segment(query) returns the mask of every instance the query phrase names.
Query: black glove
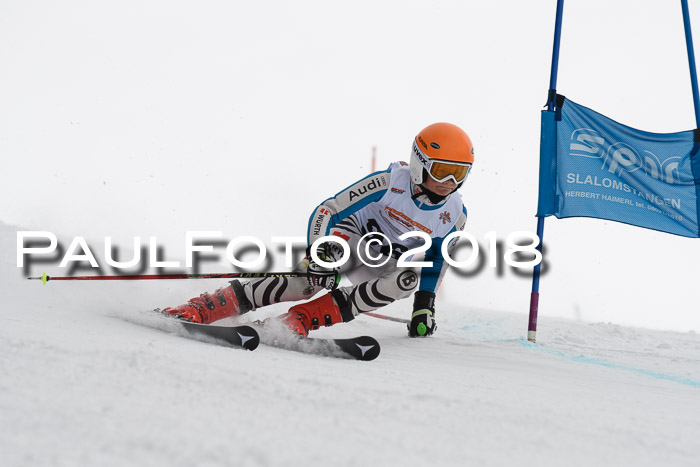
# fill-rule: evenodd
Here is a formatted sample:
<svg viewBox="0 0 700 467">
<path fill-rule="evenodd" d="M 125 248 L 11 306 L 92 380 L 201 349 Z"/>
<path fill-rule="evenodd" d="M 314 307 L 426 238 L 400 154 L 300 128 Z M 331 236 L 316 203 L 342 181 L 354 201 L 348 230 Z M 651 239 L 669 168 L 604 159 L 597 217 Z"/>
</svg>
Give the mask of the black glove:
<svg viewBox="0 0 700 467">
<path fill-rule="evenodd" d="M 336 289 L 340 280 L 340 275 L 337 269 L 333 268 L 327 268 L 315 262 L 311 256 L 310 252 L 311 246 L 307 247 L 307 255 L 305 259 L 307 263 L 307 279 L 310 285 L 316 287 L 322 287 L 331 290 Z M 320 245 L 316 251 L 318 258 L 323 261 L 330 262 L 336 261 L 335 256 L 335 249 L 332 244 L 325 242 Z"/>
<path fill-rule="evenodd" d="M 434 333 L 436 329 L 435 312 L 434 307 L 435 293 L 424 291 L 417 291 L 414 295 L 414 309 L 410 323 L 408 325 L 408 335 L 411 337 L 426 337 Z"/>
</svg>

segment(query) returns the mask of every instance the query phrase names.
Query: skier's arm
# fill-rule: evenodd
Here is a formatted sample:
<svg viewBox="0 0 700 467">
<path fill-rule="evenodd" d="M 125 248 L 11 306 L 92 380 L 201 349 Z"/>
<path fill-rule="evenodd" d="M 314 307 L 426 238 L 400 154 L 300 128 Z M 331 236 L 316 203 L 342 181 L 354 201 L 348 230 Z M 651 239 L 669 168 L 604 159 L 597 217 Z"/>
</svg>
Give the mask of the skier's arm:
<svg viewBox="0 0 700 467">
<path fill-rule="evenodd" d="M 413 311 L 410 323 L 408 325 L 409 337 L 423 337 L 431 335 L 436 330 L 435 319 L 435 293 L 447 269 L 442 252 L 442 247 L 446 237 L 454 232 L 463 230 L 466 223 L 467 213 L 465 207 L 454 225 L 445 237 L 434 239 L 425 256 L 425 261 L 432 261 L 433 267 L 426 267 L 421 270 L 421 277 L 418 288 L 414 295 Z M 446 249 L 448 254 L 454 251 L 458 238 L 453 238 Z"/>
<path fill-rule="evenodd" d="M 309 220 L 307 239 L 309 246 L 318 238 L 328 235 L 331 228 L 343 219 L 371 203 L 379 200 L 385 194 L 390 182 L 390 169 L 373 173 L 344 189 L 332 197 L 327 199 L 314 210 Z"/>
<path fill-rule="evenodd" d="M 423 268 L 421 272 L 421 277 L 418 290 L 435 293 L 447 269 L 447 265 L 442 254 L 442 246 L 446 237 L 454 232 L 464 230 L 468 213 L 464 207 L 453 228 L 444 237 L 433 239 L 432 245 L 426 252 L 425 261 L 432 261 L 434 266 Z M 453 251 L 457 243 L 458 238 L 453 238 L 447 248 L 448 255 Z"/>
</svg>

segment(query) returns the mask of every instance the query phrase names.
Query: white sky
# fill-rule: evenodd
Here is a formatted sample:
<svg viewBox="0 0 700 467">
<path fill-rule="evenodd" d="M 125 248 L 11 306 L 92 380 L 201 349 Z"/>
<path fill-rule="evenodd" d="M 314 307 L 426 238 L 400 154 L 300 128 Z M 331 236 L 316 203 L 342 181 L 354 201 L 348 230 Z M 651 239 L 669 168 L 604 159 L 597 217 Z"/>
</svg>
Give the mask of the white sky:
<svg viewBox="0 0 700 467">
<path fill-rule="evenodd" d="M 423 127 L 438 120 L 457 123 L 469 133 L 476 146 L 476 166 L 462 192 L 470 214 L 467 228 L 485 244 L 484 233 L 494 230 L 502 239 L 515 230 L 535 230 L 539 145 L 539 113 L 547 97 L 556 2 L 378 1 L 337 2 L 317 1 L 116 1 L 29 1 L 0 3 L 0 143 L 4 164 L 0 177 L 0 220 L 29 229 L 48 230 L 69 237 L 84 235 L 99 246 L 104 236 L 113 236 L 130 252 L 133 236 L 158 236 L 174 260 L 182 254 L 186 230 L 222 230 L 226 237 L 304 235 L 309 214 L 316 204 L 369 172 L 371 146 L 377 146 L 379 168 L 408 157 L 412 137 Z M 565 9 L 558 90 L 574 100 L 625 124 L 648 131 L 669 132 L 695 128 L 680 1 L 568 0 Z M 542 278 L 540 326 L 552 315 L 678 330 L 700 329 L 695 287 L 699 274 L 700 241 L 598 220 L 549 218 L 544 231 L 552 271 Z M 528 312 L 530 281 L 487 269 L 473 280 L 449 276 L 442 299 L 487 308 Z M 690 3 L 696 37 L 700 37 L 700 5 Z"/>
</svg>

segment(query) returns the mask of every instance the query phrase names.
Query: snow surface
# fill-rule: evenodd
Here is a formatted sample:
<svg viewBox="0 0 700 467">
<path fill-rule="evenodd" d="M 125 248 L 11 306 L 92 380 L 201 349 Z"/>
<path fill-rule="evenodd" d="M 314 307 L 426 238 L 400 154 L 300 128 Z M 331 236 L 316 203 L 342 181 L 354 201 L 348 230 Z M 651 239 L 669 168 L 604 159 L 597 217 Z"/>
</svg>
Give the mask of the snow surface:
<svg viewBox="0 0 700 467">
<path fill-rule="evenodd" d="M 373 335 L 382 343 L 382 354 L 372 363 L 305 355 L 262 345 L 253 353 L 191 339 L 153 327 L 147 308 L 181 303 L 184 282 L 92 283 L 26 281 L 18 274 L 13 255 L 2 254 L 1 275 L 3 305 L 0 332 L 0 448 L 3 466 L 141 465 L 148 466 L 397 465 L 572 465 L 697 466 L 700 452 L 700 337 L 695 333 L 678 333 L 541 317 L 537 345 L 525 341 L 526 315 L 474 309 L 464 304 L 439 303 L 438 332 L 428 339 L 408 339 L 402 324 L 367 317 L 315 332 L 327 336 Z M 13 251 L 15 228 L 0 224 L 1 251 Z M 405 317 L 407 301 L 392 304 L 385 312 Z M 278 305 L 256 313 L 255 319 L 281 313 L 285 307 Z M 213 290 L 222 283 L 195 281 L 198 289 Z"/>
</svg>

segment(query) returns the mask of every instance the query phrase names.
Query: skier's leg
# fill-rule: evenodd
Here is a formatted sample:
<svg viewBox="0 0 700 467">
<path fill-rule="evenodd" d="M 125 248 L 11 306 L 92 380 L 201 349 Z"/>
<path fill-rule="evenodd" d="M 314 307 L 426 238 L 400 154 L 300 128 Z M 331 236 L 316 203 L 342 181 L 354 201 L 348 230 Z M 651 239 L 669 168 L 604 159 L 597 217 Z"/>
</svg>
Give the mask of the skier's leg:
<svg viewBox="0 0 700 467">
<path fill-rule="evenodd" d="M 220 289 L 211 294 L 206 293 L 192 299 L 185 304 L 178 307 L 164 309 L 165 312 L 182 319 L 206 324 L 230 316 L 240 315 L 274 303 L 304 300 L 312 297 L 321 291 L 323 287 L 311 285 L 305 276 L 299 277 L 274 277 L 251 280 L 245 283 L 235 280 L 230 282 L 231 286 Z M 306 272 L 308 265 L 308 261 L 302 261 L 294 270 L 298 272 Z"/>
<path fill-rule="evenodd" d="M 352 321 L 358 314 L 375 310 L 396 300 L 409 297 L 418 284 L 418 276 L 413 268 L 397 268 L 392 265 L 379 276 L 358 284 L 339 288 L 311 301 L 293 306 L 288 312 L 279 318 L 296 333 L 303 336 L 322 325 L 329 326 L 342 322 Z"/>
<path fill-rule="evenodd" d="M 419 277 L 415 269 L 406 267 L 397 267 L 393 264 L 380 271 L 380 275 L 354 285 L 339 288 L 333 292 L 336 301 L 343 312 L 357 316 L 358 314 L 376 310 L 393 302 L 411 296 L 418 285 Z"/>
<path fill-rule="evenodd" d="M 191 299 L 185 304 L 175 307 L 166 307 L 163 311 L 178 318 L 193 322 L 208 324 L 227 317 L 240 315 L 264 306 L 280 302 L 308 299 L 320 291 L 323 287 L 312 287 L 305 276 L 288 278 L 271 278 L 255 279 L 243 284 L 237 280 L 230 281 L 230 286 L 219 289 L 212 293 L 206 293 Z"/>
<path fill-rule="evenodd" d="M 315 287 L 310 285 L 306 277 L 292 277 L 290 278 L 268 278 L 251 280 L 241 285 L 244 294 L 241 300 L 245 303 L 249 310 L 255 310 L 261 307 L 276 303 L 309 299 L 323 289 L 322 287 Z M 302 262 L 295 270 L 299 272 L 305 272 L 306 267 Z"/>
<path fill-rule="evenodd" d="M 269 278 L 252 280 L 244 284 L 243 288 L 245 296 L 240 298 L 240 303 L 245 303 L 248 310 L 255 310 L 261 307 L 276 303 L 293 301 L 308 300 L 324 288 L 310 285 L 306 277 L 297 278 Z M 356 251 L 356 243 L 361 236 L 359 225 L 353 216 L 349 216 L 331 229 L 330 235 L 345 239 L 349 244 L 351 252 Z M 349 260 L 340 269 L 341 274 L 355 268 L 355 256 L 351 254 Z M 303 260 L 294 270 L 298 272 L 307 272 L 308 262 Z"/>
</svg>

